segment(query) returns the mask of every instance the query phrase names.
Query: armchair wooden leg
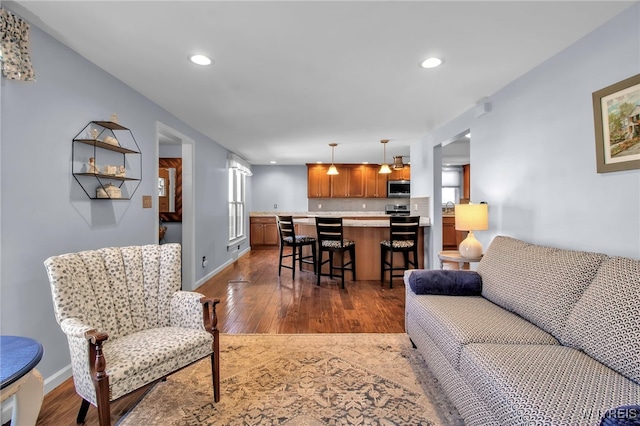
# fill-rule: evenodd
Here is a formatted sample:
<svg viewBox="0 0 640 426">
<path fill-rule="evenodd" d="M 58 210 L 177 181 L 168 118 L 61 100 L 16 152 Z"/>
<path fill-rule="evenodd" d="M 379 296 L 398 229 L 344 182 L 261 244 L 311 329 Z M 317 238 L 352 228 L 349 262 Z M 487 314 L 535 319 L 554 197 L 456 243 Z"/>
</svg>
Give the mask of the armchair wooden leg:
<svg viewBox="0 0 640 426">
<path fill-rule="evenodd" d="M 110 417 L 110 404 L 109 377 L 106 371 L 106 361 L 102 349 L 102 345 L 108 338 L 107 333 L 98 332 L 94 330 L 90 330 L 85 333 L 86 337 L 90 340 L 89 347 L 90 360 L 94 360 L 90 367 L 91 371 L 91 376 L 96 394 L 96 400 L 98 412 L 99 426 L 110 426 L 111 422 Z"/>
<path fill-rule="evenodd" d="M 94 384 L 96 391 L 97 404 L 99 423 L 100 426 L 111 426 L 110 410 L 109 387 L 109 377 L 104 371 L 98 371 L 97 377 L 94 377 Z M 103 368 L 107 366 L 104 364 Z"/>
<path fill-rule="evenodd" d="M 76 423 L 79 424 L 83 424 L 85 423 L 86 415 L 87 415 L 90 404 L 90 402 L 84 399 L 83 399 L 77 416 Z"/>
<path fill-rule="evenodd" d="M 219 402 L 220 398 L 220 372 L 219 349 L 219 331 L 215 329 L 214 335 L 213 352 L 211 355 L 212 377 L 214 394 L 214 402 Z"/>
<path fill-rule="evenodd" d="M 203 321 L 205 328 L 213 337 L 211 360 L 212 377 L 214 396 L 214 402 L 218 402 L 220 399 L 220 381 L 219 340 L 219 331 L 217 328 L 217 324 L 216 305 L 220 302 L 219 299 L 211 299 L 204 297 L 200 299 L 200 300 L 203 305 Z"/>
</svg>

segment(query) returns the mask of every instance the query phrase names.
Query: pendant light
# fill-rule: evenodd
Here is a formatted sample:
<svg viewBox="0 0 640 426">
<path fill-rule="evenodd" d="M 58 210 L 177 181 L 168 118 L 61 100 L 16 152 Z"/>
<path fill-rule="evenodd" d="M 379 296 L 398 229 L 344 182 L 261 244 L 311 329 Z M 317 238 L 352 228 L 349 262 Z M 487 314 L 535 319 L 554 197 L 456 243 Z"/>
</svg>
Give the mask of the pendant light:
<svg viewBox="0 0 640 426">
<path fill-rule="evenodd" d="M 339 173 L 335 165 L 334 164 L 334 149 L 337 145 L 337 143 L 330 143 L 329 146 L 331 146 L 332 152 L 331 166 L 329 168 L 327 172 L 327 175 L 338 175 Z"/>
<path fill-rule="evenodd" d="M 383 163 L 380 168 L 379 173 L 380 174 L 388 174 L 393 173 L 386 162 L 386 144 L 390 141 L 386 139 L 384 139 L 380 141 L 383 145 L 383 152 L 384 150 L 383 159 Z"/>
<path fill-rule="evenodd" d="M 394 156 L 393 159 L 394 159 L 392 167 L 395 170 L 404 169 L 403 156 Z"/>
</svg>

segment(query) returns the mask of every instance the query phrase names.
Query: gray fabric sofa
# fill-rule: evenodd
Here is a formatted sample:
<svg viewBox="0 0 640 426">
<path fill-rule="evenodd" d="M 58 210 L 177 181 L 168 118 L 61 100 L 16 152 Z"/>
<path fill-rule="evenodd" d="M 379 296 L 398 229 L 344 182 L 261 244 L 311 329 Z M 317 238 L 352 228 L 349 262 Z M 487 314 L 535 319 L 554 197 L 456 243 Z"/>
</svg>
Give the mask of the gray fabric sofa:
<svg viewBox="0 0 640 426">
<path fill-rule="evenodd" d="M 417 294 L 411 289 L 411 274 L 421 274 L 423 270 L 405 271 L 406 301 L 406 332 L 468 425 L 597 425 L 606 412 L 617 407 L 640 404 L 640 261 L 602 254 L 559 249 L 531 244 L 505 236 L 498 236 L 492 241 L 477 269 L 482 281 L 481 294 L 473 296 Z"/>
</svg>

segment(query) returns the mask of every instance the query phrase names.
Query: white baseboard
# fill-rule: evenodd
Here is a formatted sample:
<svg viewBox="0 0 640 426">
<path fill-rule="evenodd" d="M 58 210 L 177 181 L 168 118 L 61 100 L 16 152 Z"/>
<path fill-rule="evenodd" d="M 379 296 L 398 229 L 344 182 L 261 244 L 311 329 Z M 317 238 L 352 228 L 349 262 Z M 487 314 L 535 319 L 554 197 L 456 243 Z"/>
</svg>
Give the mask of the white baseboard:
<svg viewBox="0 0 640 426">
<path fill-rule="evenodd" d="M 60 385 L 66 380 L 72 376 L 71 363 L 65 367 L 44 380 L 44 395 L 45 395 Z M 13 397 L 11 397 L 2 403 L 1 424 L 5 424 L 11 420 L 13 405 Z M 80 404 L 80 398 L 77 403 Z"/>
<path fill-rule="evenodd" d="M 232 264 L 237 261 L 239 257 L 243 256 L 251 251 L 251 247 L 249 247 L 242 251 L 237 251 L 233 253 L 233 257 L 223 264 L 199 280 L 195 284 L 196 289 L 202 285 L 211 278 L 219 273 L 228 266 Z"/>
</svg>

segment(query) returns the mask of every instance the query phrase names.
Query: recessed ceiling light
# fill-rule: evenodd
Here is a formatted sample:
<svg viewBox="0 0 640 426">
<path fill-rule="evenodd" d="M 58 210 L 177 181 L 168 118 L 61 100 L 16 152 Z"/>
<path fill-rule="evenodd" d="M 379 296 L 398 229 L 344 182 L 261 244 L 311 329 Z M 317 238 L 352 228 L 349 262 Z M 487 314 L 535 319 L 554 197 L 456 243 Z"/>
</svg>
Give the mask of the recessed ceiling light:
<svg viewBox="0 0 640 426">
<path fill-rule="evenodd" d="M 443 61 L 441 59 L 434 57 L 432 57 L 425 60 L 421 63 L 421 67 L 426 68 L 433 68 L 437 67 L 442 64 Z"/>
<path fill-rule="evenodd" d="M 204 55 L 198 54 L 188 57 L 194 63 L 198 65 L 202 65 L 204 66 L 209 65 L 213 62 L 212 61 L 211 59 Z"/>
</svg>

